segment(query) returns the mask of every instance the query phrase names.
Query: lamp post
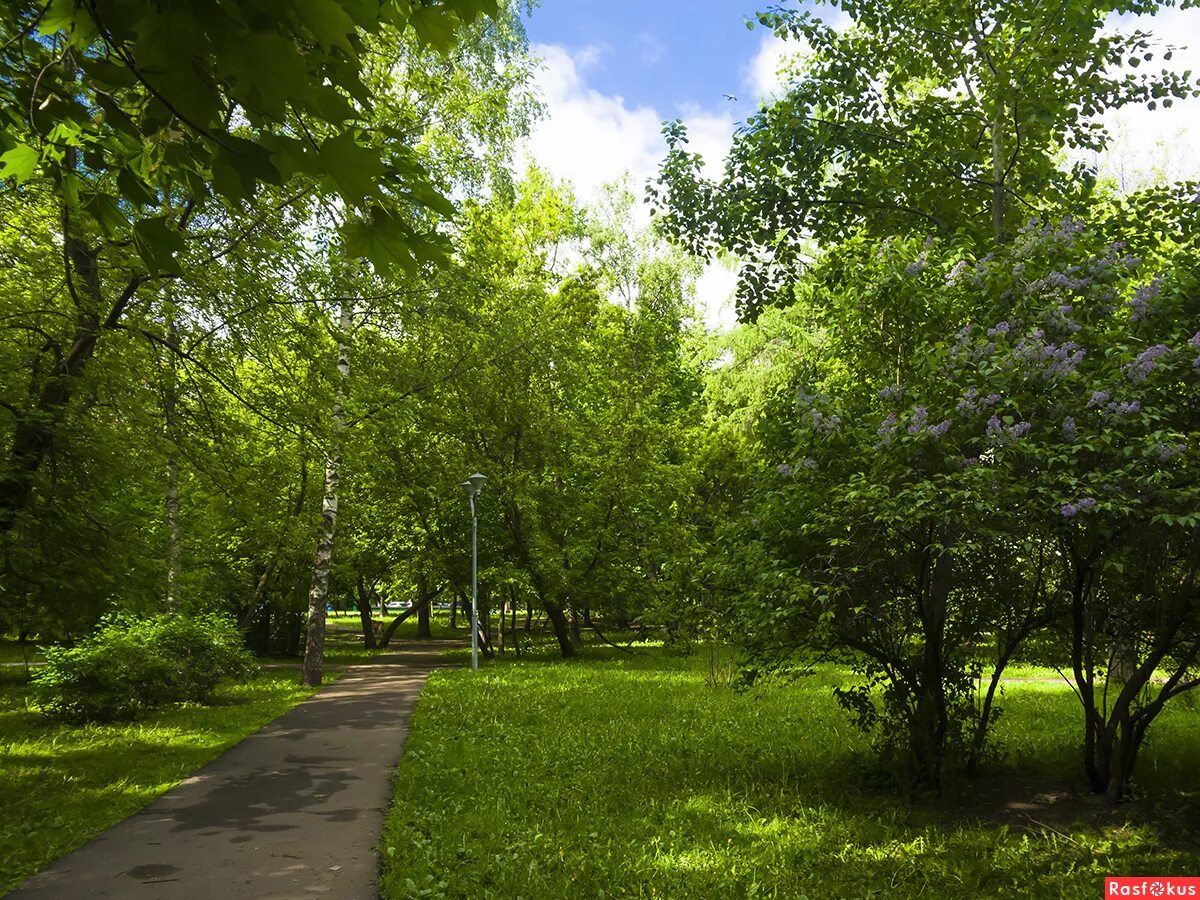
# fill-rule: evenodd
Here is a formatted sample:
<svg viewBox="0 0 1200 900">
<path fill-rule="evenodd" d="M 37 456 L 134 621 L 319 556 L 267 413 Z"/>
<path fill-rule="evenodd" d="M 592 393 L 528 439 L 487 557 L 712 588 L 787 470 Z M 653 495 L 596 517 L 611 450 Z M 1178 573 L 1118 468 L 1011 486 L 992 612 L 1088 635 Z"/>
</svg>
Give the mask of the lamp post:
<svg viewBox="0 0 1200 900">
<path fill-rule="evenodd" d="M 468 496 L 470 505 L 472 521 L 472 561 L 471 576 L 472 582 L 471 605 L 471 649 L 472 669 L 478 671 L 478 639 L 477 598 L 477 520 L 476 501 L 486 476 L 477 472 L 469 477 L 462 485 Z"/>
</svg>

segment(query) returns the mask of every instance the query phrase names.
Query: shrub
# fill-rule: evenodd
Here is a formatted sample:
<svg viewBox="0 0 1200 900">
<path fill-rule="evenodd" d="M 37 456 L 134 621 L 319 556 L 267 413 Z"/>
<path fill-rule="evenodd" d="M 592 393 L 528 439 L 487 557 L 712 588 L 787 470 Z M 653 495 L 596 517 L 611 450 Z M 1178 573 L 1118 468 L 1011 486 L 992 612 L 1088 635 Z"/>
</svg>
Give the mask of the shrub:
<svg viewBox="0 0 1200 900">
<path fill-rule="evenodd" d="M 186 616 L 171 614 L 140 620 L 123 617 L 106 617 L 96 633 L 74 648 L 52 648 L 46 652 L 46 665 L 35 677 L 35 693 L 44 713 L 72 722 L 132 719 L 146 711 L 169 703 L 183 701 L 208 702 L 217 683 L 225 677 L 244 677 L 254 670 L 254 661 L 242 647 L 240 634 L 232 623 L 216 615 Z"/>
</svg>

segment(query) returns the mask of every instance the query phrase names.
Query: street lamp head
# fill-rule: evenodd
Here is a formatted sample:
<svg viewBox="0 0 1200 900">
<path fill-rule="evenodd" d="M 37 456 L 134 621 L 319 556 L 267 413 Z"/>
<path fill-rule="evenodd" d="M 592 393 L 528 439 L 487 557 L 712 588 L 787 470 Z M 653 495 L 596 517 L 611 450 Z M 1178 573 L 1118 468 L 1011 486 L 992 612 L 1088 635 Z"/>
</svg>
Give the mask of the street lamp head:
<svg viewBox="0 0 1200 900">
<path fill-rule="evenodd" d="M 475 493 L 479 492 L 487 476 L 477 472 L 468 477 L 468 482 L 473 488 Z"/>
<path fill-rule="evenodd" d="M 474 497 L 477 492 L 477 490 L 473 484 L 469 481 L 464 481 L 461 486 L 469 497 Z"/>
</svg>

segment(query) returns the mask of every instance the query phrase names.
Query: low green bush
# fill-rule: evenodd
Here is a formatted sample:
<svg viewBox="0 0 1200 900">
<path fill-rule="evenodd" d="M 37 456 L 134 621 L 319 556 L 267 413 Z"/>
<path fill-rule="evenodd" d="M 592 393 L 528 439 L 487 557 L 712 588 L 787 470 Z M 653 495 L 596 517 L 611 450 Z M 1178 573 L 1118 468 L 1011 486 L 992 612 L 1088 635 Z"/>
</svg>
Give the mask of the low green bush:
<svg viewBox="0 0 1200 900">
<path fill-rule="evenodd" d="M 46 650 L 46 664 L 34 677 L 34 694 L 44 714 L 71 722 L 131 719 L 165 704 L 184 701 L 208 702 L 218 682 L 226 677 L 246 677 L 256 669 L 252 657 L 243 649 L 241 637 L 233 623 L 217 615 L 188 616 L 169 614 L 140 620 L 126 617 L 107 617 L 97 632 L 74 648 L 53 648 Z"/>
</svg>

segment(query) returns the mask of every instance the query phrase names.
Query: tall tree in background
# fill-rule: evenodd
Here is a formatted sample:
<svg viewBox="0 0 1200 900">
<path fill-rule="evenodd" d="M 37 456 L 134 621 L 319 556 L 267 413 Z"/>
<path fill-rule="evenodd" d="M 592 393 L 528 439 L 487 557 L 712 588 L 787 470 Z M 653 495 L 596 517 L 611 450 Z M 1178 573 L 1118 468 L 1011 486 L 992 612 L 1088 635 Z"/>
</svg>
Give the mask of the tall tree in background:
<svg viewBox="0 0 1200 900">
<path fill-rule="evenodd" d="M 1171 47 L 1159 48 L 1145 32 L 1117 33 L 1106 28 L 1110 14 L 1150 13 L 1179 4 L 1171 0 L 933 2 L 913 3 L 897 0 L 836 0 L 828 4 L 853 20 L 845 29 L 832 28 L 811 13 L 778 7 L 757 17 L 778 36 L 808 49 L 798 55 L 780 97 L 769 100 L 735 137 L 721 181 L 702 178 L 699 156 L 686 151 L 686 129 L 677 121 L 665 130 L 670 149 L 654 192 L 664 228 L 698 254 L 730 250 L 743 261 L 738 297 L 741 316 L 752 319 L 765 304 L 789 302 L 788 285 L 816 241 L 823 246 L 861 229 L 877 237 L 895 234 L 957 235 L 984 249 L 1007 241 L 1030 216 L 1079 209 L 1094 187 L 1095 172 L 1082 162 L 1064 164 L 1064 155 L 1103 150 L 1109 137 L 1095 119 L 1100 113 L 1132 104 L 1170 106 L 1175 98 L 1200 95 L 1200 85 L 1189 73 L 1149 72 L 1152 62 L 1171 59 Z"/>
<path fill-rule="evenodd" d="M 74 310 L 70 321 L 40 352 L 28 409 L 18 410 L 6 463 L 0 473 L 0 530 L 9 531 L 29 500 L 34 476 L 54 443 L 56 431 L 102 336 L 121 326 L 131 308 L 146 299 L 145 285 L 183 274 L 180 258 L 190 234 L 221 223 L 205 215 L 215 201 L 238 205 L 254 197 L 261 183 L 301 187 L 275 201 L 286 206 L 321 186 L 364 215 L 346 237 L 371 244 L 374 257 L 409 262 L 433 256 L 435 248 L 390 212 L 396 205 L 445 207 L 415 155 L 399 144 L 373 149 L 359 141 L 359 129 L 373 98 L 362 78 L 364 36 L 389 28 L 410 29 L 426 45 L 447 49 L 465 24 L 496 7 L 487 0 L 457 0 L 414 7 L 406 3 L 303 5 L 280 17 L 278 7 L 268 3 L 162 6 L 117 0 L 110 2 L 16 3 L 0 13 L 0 176 L 53 197 L 53 215 L 62 232 L 62 278 Z M 233 229 L 234 241 L 256 226 L 252 218 Z"/>
</svg>

